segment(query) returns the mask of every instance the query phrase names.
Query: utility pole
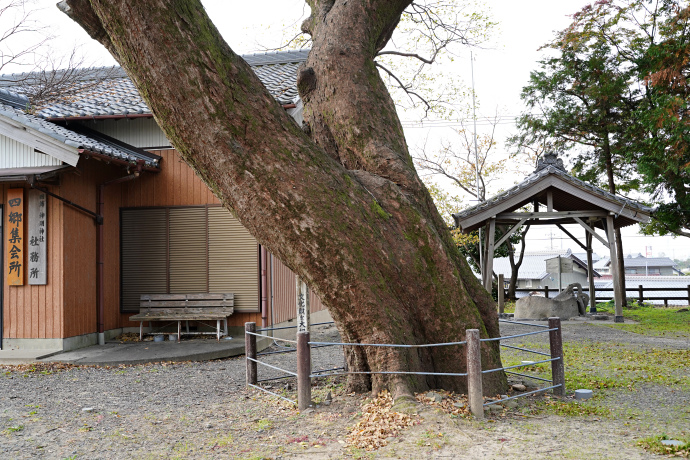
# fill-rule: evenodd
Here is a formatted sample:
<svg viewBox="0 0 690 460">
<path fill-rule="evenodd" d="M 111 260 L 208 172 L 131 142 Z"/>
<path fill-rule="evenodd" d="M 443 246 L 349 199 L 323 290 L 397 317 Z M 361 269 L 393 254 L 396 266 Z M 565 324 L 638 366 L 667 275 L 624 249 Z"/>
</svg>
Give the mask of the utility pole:
<svg viewBox="0 0 690 460">
<path fill-rule="evenodd" d="M 476 113 L 475 87 L 474 84 L 473 59 L 473 53 L 471 50 L 471 73 L 472 87 L 473 109 L 473 115 L 474 132 L 473 134 L 474 140 L 476 183 L 476 191 L 478 204 L 483 201 L 483 193 L 480 193 L 480 185 L 479 160 L 477 142 Z M 480 227 L 479 232 L 479 257 L 480 273 L 483 273 L 484 265 L 483 261 L 482 240 L 482 232 Z"/>
</svg>

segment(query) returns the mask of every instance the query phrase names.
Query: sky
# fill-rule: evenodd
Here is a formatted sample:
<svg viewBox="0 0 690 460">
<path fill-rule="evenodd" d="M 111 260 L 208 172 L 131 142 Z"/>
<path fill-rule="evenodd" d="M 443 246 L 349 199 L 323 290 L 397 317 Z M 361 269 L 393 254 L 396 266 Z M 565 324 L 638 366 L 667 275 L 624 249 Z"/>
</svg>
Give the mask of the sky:
<svg viewBox="0 0 690 460">
<path fill-rule="evenodd" d="M 497 138 L 501 140 L 515 132 L 514 119 L 522 110 L 520 92 L 543 54 L 538 48 L 551 40 L 556 32 L 568 26 L 570 22 L 569 16 L 588 3 L 584 0 L 527 0 L 519 2 L 512 0 L 488 0 L 479 3 L 499 25 L 489 44 L 473 49 L 475 93 L 479 101 L 478 117 L 490 116 L 498 110 L 504 117 L 497 130 Z M 303 0 L 255 0 L 248 2 L 221 0 L 201 0 L 211 18 L 234 51 L 245 54 L 277 47 L 289 38 L 288 30 L 297 27 L 310 10 Z M 112 65 L 116 63 L 100 44 L 90 39 L 85 32 L 55 7 L 56 0 L 33 0 L 34 5 L 42 9 L 34 16 L 55 38 L 52 42 L 55 55 L 67 53 L 76 45 L 88 65 Z M 650 237 L 640 235 L 635 226 L 623 229 L 624 252 L 633 254 L 650 252 L 654 256 L 664 255 L 682 260 L 690 257 L 690 238 Z M 413 149 L 428 139 L 438 143 L 442 139 L 453 140 L 452 125 L 429 128 L 419 124 L 407 114 L 401 114 L 409 144 Z M 527 250 L 560 249 L 570 248 L 575 252 L 581 252 L 576 244 L 555 228 L 542 227 L 530 229 Z M 454 61 L 444 70 L 470 87 L 471 79 L 470 49 L 459 49 Z M 601 255 L 607 255 L 607 250 L 595 241 L 594 251 Z M 575 227 L 566 227 L 584 240 L 584 231 Z M 3 69 L 4 73 L 22 71 L 26 69 L 10 67 Z M 522 180 L 522 177 L 512 177 L 504 188 Z M 497 154 L 504 154 L 508 150 L 500 141 Z"/>
</svg>

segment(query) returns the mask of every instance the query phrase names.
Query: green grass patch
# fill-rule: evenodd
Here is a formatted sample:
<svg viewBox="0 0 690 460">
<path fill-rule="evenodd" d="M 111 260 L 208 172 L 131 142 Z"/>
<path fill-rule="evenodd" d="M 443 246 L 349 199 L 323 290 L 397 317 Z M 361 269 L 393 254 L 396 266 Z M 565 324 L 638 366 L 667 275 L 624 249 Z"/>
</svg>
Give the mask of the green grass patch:
<svg viewBox="0 0 690 460">
<path fill-rule="evenodd" d="M 515 309 L 515 302 L 506 300 L 504 303 L 504 313 L 514 313 Z"/>
<path fill-rule="evenodd" d="M 651 306 L 646 304 L 640 305 L 635 301 L 630 303 L 631 307 L 624 310 L 623 313 L 626 318 L 638 322 L 638 324 L 622 323 L 594 323 L 596 324 L 621 329 L 626 331 L 649 336 L 667 337 L 676 338 L 690 337 L 690 311 L 678 311 L 683 309 L 679 307 L 668 308 Z M 615 310 L 611 302 L 603 303 L 597 305 L 597 310 L 604 312 L 612 312 Z"/>
<path fill-rule="evenodd" d="M 11 426 L 4 430 L 4 434 L 8 434 L 7 435 L 21 431 L 25 428 L 24 427 L 23 425 L 19 425 L 15 426 Z"/>
<path fill-rule="evenodd" d="M 637 444 L 648 451 L 656 454 L 680 457 L 690 458 L 690 440 L 687 438 L 672 438 L 664 434 L 641 439 Z M 666 440 L 670 440 L 673 439 L 683 442 L 683 444 L 679 446 L 669 446 L 663 445 L 661 441 Z"/>
<path fill-rule="evenodd" d="M 647 383 L 670 386 L 687 384 L 687 364 L 690 360 L 690 350 L 681 350 L 650 348 L 639 350 L 632 349 L 622 344 L 589 342 L 570 342 L 563 344 L 566 384 L 566 388 L 571 391 L 582 388 L 596 390 L 602 390 L 618 388 L 627 388 L 631 390 L 640 383 Z M 532 360 L 536 361 L 546 358 L 516 350 L 503 348 L 501 352 L 504 365 L 508 366 L 520 364 L 522 360 Z M 550 378 L 551 368 L 549 362 L 515 369 L 513 371 L 543 378 Z M 541 351 L 548 352 L 548 346 L 544 344 L 530 343 L 515 344 L 515 346 Z"/>
<path fill-rule="evenodd" d="M 575 417 L 580 416 L 595 416 L 605 418 L 610 417 L 612 414 L 609 408 L 598 406 L 593 400 L 581 401 L 574 401 L 566 402 L 559 400 L 546 400 L 538 403 L 537 407 L 539 411 L 555 415 Z"/>
</svg>

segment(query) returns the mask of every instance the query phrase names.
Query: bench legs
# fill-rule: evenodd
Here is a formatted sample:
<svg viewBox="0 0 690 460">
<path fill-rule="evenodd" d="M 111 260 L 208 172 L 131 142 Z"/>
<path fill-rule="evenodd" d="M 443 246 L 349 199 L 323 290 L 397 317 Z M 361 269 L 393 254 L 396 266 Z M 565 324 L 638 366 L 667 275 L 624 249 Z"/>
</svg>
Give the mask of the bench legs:
<svg viewBox="0 0 690 460">
<path fill-rule="evenodd" d="M 145 321 L 140 321 L 140 341 L 143 341 L 143 322 Z"/>
<path fill-rule="evenodd" d="M 228 329 L 227 318 L 225 318 L 224 321 L 224 334 L 226 338 L 228 335 Z"/>
<path fill-rule="evenodd" d="M 178 321 L 178 329 L 177 338 L 177 342 L 180 343 L 181 339 L 181 321 Z"/>
</svg>

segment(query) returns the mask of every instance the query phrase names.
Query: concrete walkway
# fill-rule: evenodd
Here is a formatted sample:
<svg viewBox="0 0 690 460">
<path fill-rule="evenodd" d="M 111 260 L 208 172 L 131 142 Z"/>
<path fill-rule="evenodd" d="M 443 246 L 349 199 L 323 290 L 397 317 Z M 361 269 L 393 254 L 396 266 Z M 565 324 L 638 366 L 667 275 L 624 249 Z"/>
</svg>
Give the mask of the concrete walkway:
<svg viewBox="0 0 690 460">
<path fill-rule="evenodd" d="M 183 340 L 180 344 L 175 341 L 151 342 L 108 342 L 102 346 L 96 345 L 66 352 L 55 350 L 27 349 L 23 350 L 0 350 L 0 364 L 13 365 L 37 362 L 61 362 L 75 364 L 110 366 L 122 364 L 137 364 L 153 362 L 169 362 L 202 361 L 225 358 L 244 354 L 244 337 L 226 340 L 200 339 Z"/>
<path fill-rule="evenodd" d="M 44 358 L 47 358 L 61 352 L 59 349 L 5 349 L 0 351 L 0 364 L 12 365 L 25 364 L 36 362 Z"/>
<path fill-rule="evenodd" d="M 109 342 L 101 346 L 97 345 L 62 353 L 38 360 L 42 362 L 61 362 L 80 365 L 91 365 L 112 366 L 122 364 L 139 364 L 153 362 L 169 362 L 202 361 L 225 358 L 244 354 L 244 337 L 227 339 L 218 341 L 210 339 L 196 339 L 184 340 L 179 343 L 172 341 L 155 342 L 151 341 L 141 342 Z"/>
</svg>

